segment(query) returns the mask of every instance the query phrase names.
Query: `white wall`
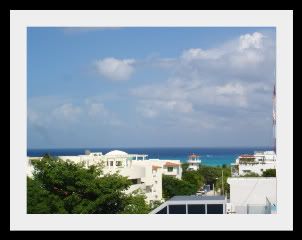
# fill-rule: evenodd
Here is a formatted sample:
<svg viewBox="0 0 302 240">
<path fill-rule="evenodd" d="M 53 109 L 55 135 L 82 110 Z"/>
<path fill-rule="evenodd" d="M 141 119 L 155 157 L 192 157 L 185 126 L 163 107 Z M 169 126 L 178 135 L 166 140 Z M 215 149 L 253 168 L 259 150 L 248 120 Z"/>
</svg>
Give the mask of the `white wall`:
<svg viewBox="0 0 302 240">
<path fill-rule="evenodd" d="M 253 204 L 266 205 L 266 196 L 272 204 L 276 204 L 277 190 L 276 181 L 276 177 L 245 177 L 247 178 L 241 177 L 236 178 L 228 178 L 227 182 L 230 184 L 230 202 L 233 207 L 238 206 L 245 206 L 248 204 Z"/>
<path fill-rule="evenodd" d="M 263 164 L 262 163 L 254 164 L 240 164 L 239 167 L 239 174 L 241 175 L 243 175 L 248 174 L 243 170 L 250 170 L 252 172 L 256 173 L 260 175 L 262 175 L 263 172 L 264 171 L 268 169 L 275 169 L 276 167 L 276 162 L 274 161 L 270 162 L 267 162 Z M 262 172 L 261 169 L 263 170 Z"/>
<path fill-rule="evenodd" d="M 164 175 L 176 176 L 176 178 L 181 179 L 182 175 L 182 169 L 180 160 L 166 160 L 152 159 L 147 160 L 149 161 L 155 165 L 160 166 L 162 167 L 162 171 Z M 173 171 L 172 172 L 168 172 L 168 168 L 164 166 L 167 162 L 175 163 L 180 165 L 177 167 L 173 167 Z"/>
</svg>

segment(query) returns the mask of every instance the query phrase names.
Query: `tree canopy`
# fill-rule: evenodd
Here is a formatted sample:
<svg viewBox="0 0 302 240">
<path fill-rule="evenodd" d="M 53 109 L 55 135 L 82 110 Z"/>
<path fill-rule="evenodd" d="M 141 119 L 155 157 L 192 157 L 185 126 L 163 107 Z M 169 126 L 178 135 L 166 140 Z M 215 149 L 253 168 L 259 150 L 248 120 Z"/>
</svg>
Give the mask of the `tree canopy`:
<svg viewBox="0 0 302 240">
<path fill-rule="evenodd" d="M 216 167 L 201 165 L 198 170 L 187 170 L 187 163 L 183 163 L 182 166 L 183 170 L 182 174 L 182 178 L 181 180 L 171 177 L 167 176 L 163 176 L 163 190 L 164 198 L 168 199 L 176 195 L 193 195 L 205 184 L 211 185 L 211 188 L 214 183 L 216 191 L 220 190 L 222 194 L 222 181 L 223 183 L 224 194 L 230 195 L 229 194 L 230 189 L 226 179 L 231 176 L 231 168 L 225 165 L 221 167 L 219 166 Z M 222 180 L 222 170 L 224 175 Z"/>
<path fill-rule="evenodd" d="M 52 157 L 47 155 L 42 158 L 42 160 L 32 161 L 34 167 L 33 178 L 27 178 L 27 209 L 28 213 L 58 213 L 95 214 L 135 213 L 147 213 L 151 211 L 151 205 L 147 204 L 144 195 L 135 193 L 126 195 L 124 191 L 130 187 L 131 181 L 125 177 L 115 174 L 110 174 L 102 175 L 102 166 L 91 166 L 87 169 L 82 165 Z"/>
<path fill-rule="evenodd" d="M 163 175 L 162 184 L 163 192 L 163 196 L 165 199 L 169 199 L 174 196 L 179 195 L 192 195 L 196 193 L 196 189 L 194 185 L 186 181 L 175 178 L 175 177 Z"/>
<path fill-rule="evenodd" d="M 264 177 L 276 177 L 276 169 L 268 169 L 264 171 L 262 175 Z"/>
<path fill-rule="evenodd" d="M 189 170 L 191 171 L 183 171 L 182 176 L 182 180 L 183 180 L 193 185 L 194 185 L 195 192 L 196 192 L 203 186 L 204 182 L 204 178 L 199 171 Z"/>
</svg>

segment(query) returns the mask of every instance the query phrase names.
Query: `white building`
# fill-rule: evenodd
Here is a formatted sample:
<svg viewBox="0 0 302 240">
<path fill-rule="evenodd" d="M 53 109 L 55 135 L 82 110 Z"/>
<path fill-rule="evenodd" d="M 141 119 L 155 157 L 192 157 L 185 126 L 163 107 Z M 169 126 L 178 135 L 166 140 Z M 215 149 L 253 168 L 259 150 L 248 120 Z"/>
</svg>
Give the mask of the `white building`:
<svg viewBox="0 0 302 240">
<path fill-rule="evenodd" d="M 233 177 L 228 179 L 227 181 L 230 185 L 230 212 L 240 214 L 256 214 L 275 213 L 277 204 L 277 194 L 276 177 Z"/>
<path fill-rule="evenodd" d="M 188 170 L 198 170 L 201 163 L 201 160 L 198 158 L 201 156 L 194 154 L 190 155 L 189 156 L 189 160 L 188 158 L 187 162 L 189 165 L 187 169 Z"/>
<path fill-rule="evenodd" d="M 147 201 L 162 200 L 162 174 L 169 175 L 181 179 L 182 171 L 180 160 L 171 160 L 147 159 L 148 155 L 140 154 L 129 154 L 125 152 L 117 150 L 113 150 L 104 155 L 99 152 L 93 152 L 85 155 L 71 156 L 59 156 L 60 159 L 72 161 L 76 163 L 84 163 L 85 167 L 89 167 L 90 165 L 103 164 L 103 174 L 119 173 L 120 175 L 128 177 L 132 182 L 132 184 L 126 193 L 130 193 L 136 190 L 140 190 L 147 196 Z M 27 172 L 30 177 L 33 169 L 30 161 L 34 159 L 38 160 L 42 158 L 35 158 L 29 157 L 28 168 Z"/>
<path fill-rule="evenodd" d="M 175 196 L 170 199 L 162 204 L 151 212 L 149 214 L 226 214 L 226 208 L 227 200 L 224 196 L 220 195 L 214 196 L 196 196 Z"/>
<path fill-rule="evenodd" d="M 255 173 L 261 176 L 264 171 L 268 169 L 276 169 L 276 155 L 274 151 L 266 151 L 260 152 L 256 151 L 253 155 L 241 155 L 236 159 L 235 163 L 231 164 L 232 170 L 232 176 L 243 176 L 250 173 Z"/>
</svg>

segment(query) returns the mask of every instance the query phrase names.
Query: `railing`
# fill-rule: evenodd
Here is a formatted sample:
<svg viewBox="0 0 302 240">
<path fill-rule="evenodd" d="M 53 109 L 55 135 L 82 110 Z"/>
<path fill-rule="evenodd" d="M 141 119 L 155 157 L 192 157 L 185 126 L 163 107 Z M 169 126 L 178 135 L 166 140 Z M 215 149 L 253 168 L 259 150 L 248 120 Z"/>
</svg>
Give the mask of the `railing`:
<svg viewBox="0 0 302 240">
<path fill-rule="evenodd" d="M 200 160 L 189 160 L 186 162 L 191 163 L 200 163 L 202 161 Z"/>
<path fill-rule="evenodd" d="M 252 158 L 239 158 L 239 163 L 251 163 L 256 162 L 256 159 L 251 157 Z"/>
<path fill-rule="evenodd" d="M 270 205 L 251 204 L 250 204 L 248 204 L 244 206 L 235 206 L 235 214 L 271 214 L 271 209 Z"/>
</svg>

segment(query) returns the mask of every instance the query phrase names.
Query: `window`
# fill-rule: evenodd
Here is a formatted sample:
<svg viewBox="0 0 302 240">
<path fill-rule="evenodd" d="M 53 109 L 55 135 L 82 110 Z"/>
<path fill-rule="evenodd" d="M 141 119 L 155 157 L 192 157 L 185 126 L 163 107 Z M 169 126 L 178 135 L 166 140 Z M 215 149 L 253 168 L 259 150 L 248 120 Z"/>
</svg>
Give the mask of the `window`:
<svg viewBox="0 0 302 240">
<path fill-rule="evenodd" d="M 207 204 L 207 214 L 223 214 L 223 204 Z"/>
<path fill-rule="evenodd" d="M 133 185 L 134 184 L 140 184 L 140 179 L 130 179 Z"/>
<path fill-rule="evenodd" d="M 156 214 L 167 214 L 167 207 L 164 207 L 164 208 L 157 212 Z"/>
<path fill-rule="evenodd" d="M 152 192 L 152 188 L 150 186 L 146 186 L 146 193 Z"/>
<path fill-rule="evenodd" d="M 108 162 L 110 163 L 110 166 L 113 166 L 113 161 Z"/>
<path fill-rule="evenodd" d="M 186 205 L 169 205 L 169 214 L 186 214 Z"/>
<path fill-rule="evenodd" d="M 243 170 L 243 172 L 247 173 L 251 172 L 251 170 Z"/>
<path fill-rule="evenodd" d="M 188 207 L 188 214 L 205 214 L 205 205 L 203 204 L 189 204 Z"/>
<path fill-rule="evenodd" d="M 116 161 L 116 166 L 122 166 L 122 162 L 120 161 Z"/>
<path fill-rule="evenodd" d="M 173 172 L 173 167 L 169 167 L 167 168 L 168 172 Z"/>
</svg>

